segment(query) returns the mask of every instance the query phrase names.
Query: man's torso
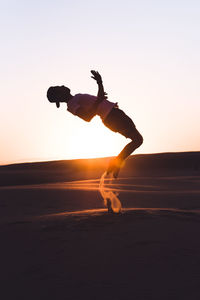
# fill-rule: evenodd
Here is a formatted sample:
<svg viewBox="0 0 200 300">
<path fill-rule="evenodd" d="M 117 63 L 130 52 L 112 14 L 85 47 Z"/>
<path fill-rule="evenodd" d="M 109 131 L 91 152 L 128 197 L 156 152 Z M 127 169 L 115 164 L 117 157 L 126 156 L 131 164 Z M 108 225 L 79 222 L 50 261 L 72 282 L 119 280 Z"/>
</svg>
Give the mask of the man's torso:
<svg viewBox="0 0 200 300">
<path fill-rule="evenodd" d="M 87 111 L 91 109 L 97 99 L 97 97 L 92 95 L 86 94 L 76 94 L 75 96 L 68 101 L 67 106 L 68 107 L 67 110 L 73 114 L 76 115 L 76 111 L 81 107 L 85 109 L 85 111 Z M 98 106 L 96 114 L 100 116 L 102 120 L 106 120 L 105 119 L 108 115 L 112 109 L 112 108 L 116 106 L 118 104 L 109 101 L 106 99 L 104 99 Z"/>
</svg>

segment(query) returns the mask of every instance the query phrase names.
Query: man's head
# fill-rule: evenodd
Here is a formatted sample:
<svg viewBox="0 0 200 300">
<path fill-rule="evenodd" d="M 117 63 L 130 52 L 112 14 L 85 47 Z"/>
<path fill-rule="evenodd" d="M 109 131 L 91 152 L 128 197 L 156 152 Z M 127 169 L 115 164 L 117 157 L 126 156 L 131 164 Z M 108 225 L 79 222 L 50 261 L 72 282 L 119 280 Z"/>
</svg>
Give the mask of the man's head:
<svg viewBox="0 0 200 300">
<path fill-rule="evenodd" d="M 47 96 L 48 100 L 52 103 L 56 103 L 56 105 L 59 109 L 60 103 L 61 102 L 68 102 L 72 97 L 72 95 L 70 93 L 70 89 L 66 87 L 64 85 L 62 86 L 53 86 L 49 88 L 47 92 Z"/>
</svg>

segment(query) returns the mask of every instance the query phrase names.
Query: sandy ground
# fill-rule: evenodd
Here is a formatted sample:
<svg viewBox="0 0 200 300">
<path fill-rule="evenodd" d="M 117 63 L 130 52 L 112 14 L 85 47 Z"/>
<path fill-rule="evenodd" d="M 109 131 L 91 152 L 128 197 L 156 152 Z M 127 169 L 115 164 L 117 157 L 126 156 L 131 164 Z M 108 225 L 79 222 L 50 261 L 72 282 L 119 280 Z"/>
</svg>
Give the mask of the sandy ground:
<svg viewBox="0 0 200 300">
<path fill-rule="evenodd" d="M 200 299 L 200 176 L 179 176 L 177 177 L 129 177 L 119 179 L 112 184 L 111 188 L 118 191 L 123 210 L 121 215 L 108 214 L 103 206 L 103 201 L 98 190 L 99 180 L 87 180 L 47 184 L 0 187 L 0 253 L 1 299 Z"/>
</svg>

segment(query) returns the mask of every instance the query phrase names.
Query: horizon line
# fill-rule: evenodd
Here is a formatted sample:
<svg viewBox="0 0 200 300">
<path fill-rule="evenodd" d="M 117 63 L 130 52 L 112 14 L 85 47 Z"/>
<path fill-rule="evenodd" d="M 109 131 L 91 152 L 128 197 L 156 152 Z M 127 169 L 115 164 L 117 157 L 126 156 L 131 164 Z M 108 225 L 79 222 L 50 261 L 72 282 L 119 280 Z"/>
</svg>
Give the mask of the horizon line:
<svg viewBox="0 0 200 300">
<path fill-rule="evenodd" d="M 42 163 L 54 162 L 65 161 L 71 161 L 86 160 L 103 159 L 108 159 L 116 156 L 101 156 L 103 157 L 99 157 L 81 158 L 61 159 L 57 159 L 41 160 L 36 160 L 18 161 L 8 162 L 1 164 L 3 163 L 0 163 L 0 167 L 3 166 L 15 165 L 24 164 Z M 196 153 L 200 152 L 200 150 L 195 150 L 197 151 L 191 150 L 193 151 L 172 151 L 160 152 L 142 153 L 138 153 L 130 155 L 130 157 L 134 156 L 143 155 L 151 155 L 162 154 L 179 153 Z"/>
</svg>

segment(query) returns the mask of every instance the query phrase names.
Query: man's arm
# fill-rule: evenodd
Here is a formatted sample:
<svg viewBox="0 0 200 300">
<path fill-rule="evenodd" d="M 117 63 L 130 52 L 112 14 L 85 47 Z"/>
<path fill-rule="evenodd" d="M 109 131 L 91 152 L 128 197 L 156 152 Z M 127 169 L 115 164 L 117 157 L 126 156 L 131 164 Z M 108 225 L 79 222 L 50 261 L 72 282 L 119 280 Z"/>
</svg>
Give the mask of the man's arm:
<svg viewBox="0 0 200 300">
<path fill-rule="evenodd" d="M 101 76 L 97 71 L 91 70 L 91 72 L 93 76 L 91 76 L 95 81 L 96 79 L 96 81 L 98 85 L 98 92 L 97 97 L 98 99 L 97 98 L 98 103 L 102 102 L 105 99 L 107 99 L 107 93 L 104 92 L 104 89 L 102 80 Z"/>
<path fill-rule="evenodd" d="M 104 89 L 101 76 L 97 71 L 92 70 L 91 72 L 93 76 L 90 76 L 97 82 L 98 86 L 98 90 L 97 99 L 91 108 L 91 109 L 86 111 L 81 107 L 77 110 L 76 115 L 80 117 L 85 120 L 85 121 L 90 122 L 91 120 L 96 114 L 98 106 L 104 99 L 108 99 L 107 98 L 106 94 L 107 95 L 104 91 Z"/>
</svg>

